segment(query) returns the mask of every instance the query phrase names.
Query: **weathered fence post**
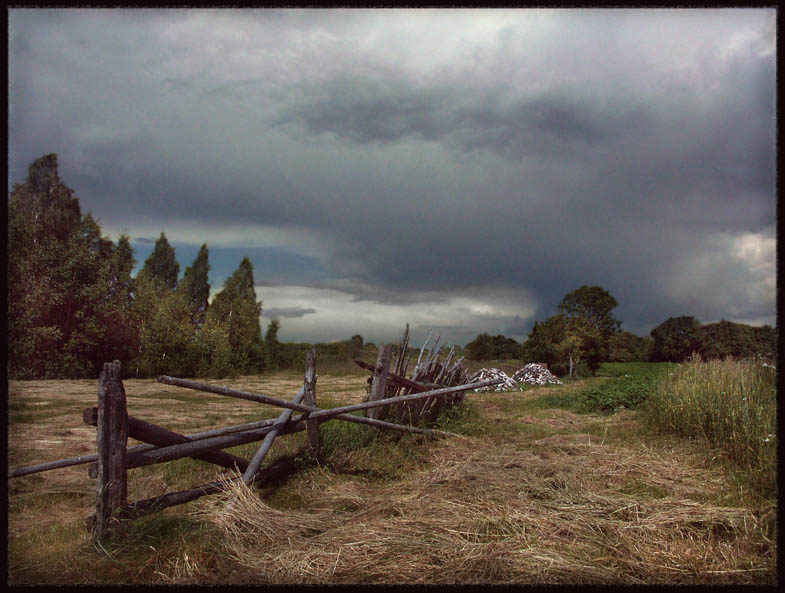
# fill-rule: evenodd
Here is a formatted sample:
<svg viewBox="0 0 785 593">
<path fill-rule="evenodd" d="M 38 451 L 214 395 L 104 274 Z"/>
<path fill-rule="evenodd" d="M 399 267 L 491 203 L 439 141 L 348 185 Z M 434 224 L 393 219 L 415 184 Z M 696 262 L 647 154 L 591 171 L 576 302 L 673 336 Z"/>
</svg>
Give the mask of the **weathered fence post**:
<svg viewBox="0 0 785 593">
<path fill-rule="evenodd" d="M 312 349 L 306 353 L 306 364 L 304 384 L 305 392 L 303 402 L 307 405 L 317 407 L 316 400 L 316 350 Z M 318 420 L 306 420 L 305 425 L 308 444 L 311 452 L 314 457 L 318 457 L 321 449 L 321 441 Z"/>
<path fill-rule="evenodd" d="M 371 388 L 368 401 L 376 401 L 385 398 L 385 393 L 386 389 L 392 350 L 391 345 L 388 344 L 380 348 L 372 379 Z M 374 419 L 380 419 L 388 415 L 387 410 L 378 407 L 367 410 L 367 417 Z"/>
<path fill-rule="evenodd" d="M 120 512 L 127 506 L 127 470 L 126 466 L 127 422 L 126 396 L 121 377 L 121 368 L 119 360 L 111 363 L 105 363 L 99 378 L 98 395 L 97 442 L 98 470 L 96 492 L 96 512 L 93 524 L 93 537 L 98 540 L 104 539 L 113 533 L 121 530 Z"/>
</svg>

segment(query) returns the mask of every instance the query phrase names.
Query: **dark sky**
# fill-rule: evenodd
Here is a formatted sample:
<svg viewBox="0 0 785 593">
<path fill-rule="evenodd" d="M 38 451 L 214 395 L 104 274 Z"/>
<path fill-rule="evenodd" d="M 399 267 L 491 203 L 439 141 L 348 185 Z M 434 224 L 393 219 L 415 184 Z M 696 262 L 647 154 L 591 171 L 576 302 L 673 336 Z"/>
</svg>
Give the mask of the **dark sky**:
<svg viewBox="0 0 785 593">
<path fill-rule="evenodd" d="M 775 325 L 776 11 L 772 9 L 259 10 L 15 9 L 9 11 L 9 184 L 24 181 L 30 161 L 50 152 L 59 154 L 60 176 L 113 239 L 128 232 L 141 265 L 162 230 L 175 247 L 183 271 L 204 241 L 210 250 L 213 294 L 247 254 L 253 263 L 264 328 L 272 317 L 281 320 L 280 339 L 316 342 L 362 335 L 368 341 L 396 341 L 408 321 L 419 344 L 432 329 L 450 343 L 464 344 L 481 332 L 501 333 L 522 341 L 534 322 L 552 315 L 563 295 L 585 284 L 603 286 L 617 299 L 622 328 L 643 335 L 670 316 L 693 315 L 704 323 L 722 320 Z"/>
</svg>

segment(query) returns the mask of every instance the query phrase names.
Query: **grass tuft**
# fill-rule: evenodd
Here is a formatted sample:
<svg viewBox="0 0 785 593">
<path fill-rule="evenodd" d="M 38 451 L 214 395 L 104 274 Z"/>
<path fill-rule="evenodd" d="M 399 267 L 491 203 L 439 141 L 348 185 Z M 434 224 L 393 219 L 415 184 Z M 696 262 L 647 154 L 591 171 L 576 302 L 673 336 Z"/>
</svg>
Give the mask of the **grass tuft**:
<svg viewBox="0 0 785 593">
<path fill-rule="evenodd" d="M 767 498 L 776 496 L 776 369 L 756 360 L 715 360 L 704 362 L 697 356 L 671 370 L 651 395 L 645 407 L 645 421 L 651 427 L 687 437 L 703 439 L 712 446 L 724 451 L 731 463 L 746 474 L 751 488 L 757 493 Z"/>
</svg>

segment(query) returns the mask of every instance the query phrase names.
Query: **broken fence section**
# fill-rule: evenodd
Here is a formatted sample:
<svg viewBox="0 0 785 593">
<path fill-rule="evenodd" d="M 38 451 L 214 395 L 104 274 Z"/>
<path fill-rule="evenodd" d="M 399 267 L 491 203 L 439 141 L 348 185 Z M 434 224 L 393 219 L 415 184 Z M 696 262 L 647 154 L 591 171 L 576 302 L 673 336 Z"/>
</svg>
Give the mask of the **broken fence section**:
<svg viewBox="0 0 785 593">
<path fill-rule="evenodd" d="M 368 416 L 378 419 L 392 419 L 410 424 L 418 424 L 433 425 L 444 410 L 458 405 L 462 402 L 471 381 L 467 379 L 467 371 L 462 365 L 463 357 L 453 362 L 454 348 L 449 351 L 444 361 L 440 360 L 442 348 L 439 344 L 440 336 L 437 335 L 433 345 L 428 349 L 432 334 L 424 342 L 410 377 L 405 377 L 413 352 L 409 347 L 409 327 L 407 323 L 403 337 L 397 348 L 397 356 L 393 371 L 389 370 L 393 352 L 392 345 L 380 345 L 376 366 L 355 359 L 355 364 L 372 372 L 369 378 L 370 389 L 367 401 L 377 401 L 402 395 L 421 393 L 429 390 L 465 386 L 467 389 L 456 389 L 445 396 L 434 395 L 417 399 L 400 401 L 392 405 L 374 409 Z M 472 389 L 478 385 L 471 385 Z"/>
<path fill-rule="evenodd" d="M 221 491 L 231 482 L 242 479 L 247 484 L 260 485 L 275 480 L 294 466 L 294 456 L 282 457 L 264 469 L 259 469 L 277 436 L 306 431 L 308 447 L 315 457 L 321 450 L 320 423 L 339 420 L 370 425 L 376 428 L 434 436 L 457 436 L 448 432 L 411 425 L 421 420 L 434 421 L 444 407 L 459 404 L 467 390 L 495 384 L 494 380 L 469 384 L 459 361 L 450 366 L 452 351 L 444 363 L 439 363 L 438 338 L 429 353 L 423 346 L 416 366 L 409 379 L 403 376 L 408 365 L 408 324 L 393 372 L 389 370 L 391 347 L 380 348 L 380 355 L 375 366 L 356 361 L 359 365 L 373 370 L 371 396 L 366 402 L 329 409 L 318 408 L 316 400 L 316 350 L 306 353 L 304 387 L 290 400 L 167 376 L 157 378 L 160 383 L 277 406 L 284 409 L 277 419 L 248 423 L 186 435 L 175 432 L 129 415 L 126 406 L 126 396 L 120 373 L 120 362 L 105 363 L 99 378 L 98 406 L 85 409 L 82 421 L 96 427 L 97 453 L 16 468 L 9 472 L 9 479 L 74 465 L 89 464 L 88 474 L 96 480 L 96 512 L 87 521 L 96 541 L 122 533 L 130 520 Z M 127 499 L 128 470 L 148 465 L 172 461 L 186 456 L 237 472 L 233 477 L 204 484 L 188 489 L 130 503 Z M 262 442 L 250 461 L 228 453 L 222 449 L 252 442 Z M 145 443 L 129 447 L 126 440 L 130 437 Z M 365 411 L 366 416 L 349 414 L 356 411 Z M 408 425 L 386 419 L 409 421 Z M 303 412 L 293 417 L 295 411 Z"/>
</svg>

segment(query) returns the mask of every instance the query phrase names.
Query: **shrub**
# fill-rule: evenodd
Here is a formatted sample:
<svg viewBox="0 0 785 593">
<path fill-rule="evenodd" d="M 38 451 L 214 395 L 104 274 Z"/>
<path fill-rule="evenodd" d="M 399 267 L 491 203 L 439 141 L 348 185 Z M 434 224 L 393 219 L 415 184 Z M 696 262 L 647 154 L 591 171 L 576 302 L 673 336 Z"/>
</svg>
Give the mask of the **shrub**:
<svg viewBox="0 0 785 593">
<path fill-rule="evenodd" d="M 638 363 L 620 363 L 610 364 L 606 363 L 601 366 L 600 373 L 611 377 L 607 382 L 585 389 L 575 397 L 576 407 L 579 411 L 590 412 L 598 411 L 607 412 L 612 412 L 621 407 L 629 409 L 635 409 L 644 402 L 655 388 L 668 366 L 667 364 Z"/>
</svg>

